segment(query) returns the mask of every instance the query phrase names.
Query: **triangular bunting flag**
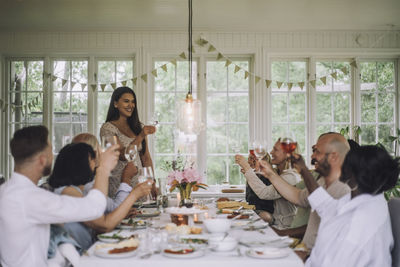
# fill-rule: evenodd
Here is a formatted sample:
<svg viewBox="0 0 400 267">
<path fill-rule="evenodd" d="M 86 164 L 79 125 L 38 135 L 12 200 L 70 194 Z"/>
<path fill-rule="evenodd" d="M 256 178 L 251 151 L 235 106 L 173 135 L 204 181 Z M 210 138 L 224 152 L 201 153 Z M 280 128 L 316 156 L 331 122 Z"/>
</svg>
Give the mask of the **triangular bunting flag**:
<svg viewBox="0 0 400 267">
<path fill-rule="evenodd" d="M 125 87 L 126 87 L 127 83 L 127 80 L 125 80 L 121 82 L 122 86 Z"/>
<path fill-rule="evenodd" d="M 165 72 L 167 72 L 167 64 L 165 64 L 161 66 L 162 70 Z"/>
<path fill-rule="evenodd" d="M 276 83 L 278 88 L 280 89 L 283 83 L 284 82 L 279 82 L 277 81 Z"/>
<path fill-rule="evenodd" d="M 71 80 L 71 89 L 73 89 L 76 84 L 76 82 L 72 82 Z"/>
<path fill-rule="evenodd" d="M 304 82 L 299 82 L 298 84 L 301 89 L 302 91 L 305 84 Z"/>
<path fill-rule="evenodd" d="M 327 77 L 325 76 L 321 77 L 320 79 L 325 86 L 326 84 Z"/>
<path fill-rule="evenodd" d="M 207 40 L 200 38 L 200 39 L 195 42 L 199 45 L 199 46 L 204 47 L 204 45 L 205 45 L 209 42 Z"/>
<path fill-rule="evenodd" d="M 234 73 L 237 73 L 241 68 L 237 65 L 235 65 Z"/>
<path fill-rule="evenodd" d="M 216 50 L 216 48 L 212 45 L 210 44 L 208 51 L 209 52 L 217 51 Z"/>
<path fill-rule="evenodd" d="M 154 77 L 157 77 L 157 69 L 155 69 L 151 72 Z"/>
<path fill-rule="evenodd" d="M 171 60 L 170 63 L 172 63 L 175 67 L 177 64 L 177 60 L 175 59 Z"/>
<path fill-rule="evenodd" d="M 137 82 L 137 77 L 136 77 L 132 79 L 133 84 L 136 86 Z"/>
<path fill-rule="evenodd" d="M 64 87 L 67 82 L 67 80 L 63 79 L 62 80 L 62 87 Z"/>
<path fill-rule="evenodd" d="M 183 52 L 178 56 L 181 57 L 182 59 L 186 59 L 186 56 L 184 52 Z"/>
<path fill-rule="evenodd" d="M 110 84 L 113 90 L 115 90 L 117 85 L 116 83 L 112 83 Z"/>
<path fill-rule="evenodd" d="M 348 73 L 347 67 L 342 67 L 341 70 L 346 76 Z"/>
<path fill-rule="evenodd" d="M 219 60 L 223 58 L 223 55 L 220 53 L 218 53 L 217 58 L 217 60 Z"/>
<path fill-rule="evenodd" d="M 82 83 L 79 85 L 81 86 L 81 90 L 84 91 L 84 90 L 87 85 L 88 84 Z"/>
<path fill-rule="evenodd" d="M 256 76 L 255 77 L 255 82 L 256 84 L 262 79 L 260 77 Z"/>
<path fill-rule="evenodd" d="M 228 67 L 231 63 L 232 65 L 232 61 L 229 60 L 229 59 L 227 59 L 225 65 L 225 67 Z"/>
<path fill-rule="evenodd" d="M 103 92 L 104 92 L 105 88 L 107 84 L 100 84 L 100 87 Z"/>
<path fill-rule="evenodd" d="M 97 84 L 92 84 L 90 85 L 93 92 L 95 92 L 97 87 Z"/>
<path fill-rule="evenodd" d="M 337 72 L 334 72 L 330 74 L 336 81 L 337 79 Z"/>
<path fill-rule="evenodd" d="M 272 82 L 272 80 L 265 80 L 266 84 L 266 88 L 269 88 Z"/>
<path fill-rule="evenodd" d="M 246 71 L 245 70 L 244 79 L 247 79 L 249 75 L 249 73 L 250 72 Z"/>
<path fill-rule="evenodd" d="M 145 82 L 147 83 L 147 74 L 143 74 L 142 76 L 141 74 L 141 79 Z"/>
<path fill-rule="evenodd" d="M 55 76 L 54 77 L 53 75 L 51 79 L 53 83 L 54 82 L 59 78 Z"/>
<path fill-rule="evenodd" d="M 311 80 L 310 83 L 313 88 L 316 88 L 316 80 Z"/>
<path fill-rule="evenodd" d="M 288 84 L 287 82 L 288 90 L 292 90 L 291 89 L 293 85 L 292 81 L 291 83 L 290 81 Z"/>
<path fill-rule="evenodd" d="M 355 60 L 351 62 L 350 65 L 354 67 L 354 68 L 358 68 L 357 63 Z"/>
</svg>

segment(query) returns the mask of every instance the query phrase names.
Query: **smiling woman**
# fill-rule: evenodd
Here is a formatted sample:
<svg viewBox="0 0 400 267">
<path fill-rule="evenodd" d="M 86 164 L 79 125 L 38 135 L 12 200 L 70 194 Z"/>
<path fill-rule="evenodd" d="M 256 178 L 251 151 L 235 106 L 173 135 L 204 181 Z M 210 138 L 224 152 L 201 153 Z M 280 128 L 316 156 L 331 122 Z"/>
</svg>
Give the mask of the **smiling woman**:
<svg viewBox="0 0 400 267">
<path fill-rule="evenodd" d="M 121 152 L 121 156 L 115 169 L 112 171 L 110 179 L 109 194 L 112 198 L 116 192 L 121 182 L 122 175 L 125 175 L 128 180 L 133 179 L 129 183 L 133 186 L 138 183 L 138 169 L 145 167 L 152 167 L 152 161 L 147 144 L 147 140 L 146 136 L 155 132 L 155 126 L 145 126 L 140 122 L 138 114 L 136 96 L 133 90 L 128 87 L 118 87 L 113 93 L 111 98 L 106 120 L 106 123 L 103 124 L 100 130 L 100 135 L 102 139 L 111 136 L 116 136 L 120 145 Z M 137 145 L 140 156 L 133 160 L 133 166 L 129 166 L 128 162 L 124 157 L 124 150 L 131 145 Z"/>
</svg>

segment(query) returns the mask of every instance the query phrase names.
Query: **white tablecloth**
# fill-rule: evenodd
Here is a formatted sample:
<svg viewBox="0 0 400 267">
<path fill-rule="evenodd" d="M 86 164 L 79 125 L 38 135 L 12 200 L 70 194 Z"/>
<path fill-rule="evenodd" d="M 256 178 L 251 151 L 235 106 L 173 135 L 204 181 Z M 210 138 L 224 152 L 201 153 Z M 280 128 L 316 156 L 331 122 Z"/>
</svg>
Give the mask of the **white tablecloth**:
<svg viewBox="0 0 400 267">
<path fill-rule="evenodd" d="M 256 267 L 297 267 L 304 266 L 303 263 L 297 255 L 292 250 L 289 256 L 277 259 L 259 259 L 251 258 L 245 255 L 245 251 L 249 248 L 242 246 L 239 246 L 243 256 L 238 256 L 237 250 L 230 252 L 213 252 L 208 249 L 204 257 L 189 259 L 174 259 L 168 258 L 160 254 L 155 254 L 149 258 L 145 259 L 141 259 L 137 256 L 127 258 L 115 259 L 106 259 L 98 257 L 94 255 L 94 249 L 97 243 L 89 249 L 88 254 L 81 257 L 81 266 L 86 267 L 118 266 L 123 267 L 130 267 L 134 266 L 139 267 L 177 267 L 182 266 L 199 267 L 243 267 L 247 266 Z M 267 227 L 261 234 L 259 231 L 246 231 L 239 229 L 231 229 L 229 235 L 239 240 L 244 237 L 248 238 L 253 236 L 259 240 L 264 238 L 268 241 L 277 237 L 276 233 L 271 228 Z M 169 222 L 169 214 L 162 214 L 160 221 L 163 222 Z M 202 230 L 206 233 L 205 229 Z"/>
</svg>

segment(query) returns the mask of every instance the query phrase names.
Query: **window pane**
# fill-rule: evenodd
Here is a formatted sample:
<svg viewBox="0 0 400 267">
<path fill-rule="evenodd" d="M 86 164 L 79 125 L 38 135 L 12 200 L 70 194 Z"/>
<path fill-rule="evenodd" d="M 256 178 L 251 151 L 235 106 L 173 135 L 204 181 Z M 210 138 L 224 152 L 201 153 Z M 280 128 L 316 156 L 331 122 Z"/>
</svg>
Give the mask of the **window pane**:
<svg viewBox="0 0 400 267">
<path fill-rule="evenodd" d="M 164 122 L 175 122 L 176 114 L 175 106 L 176 100 L 176 95 L 173 93 L 159 93 L 155 94 L 155 112 L 160 114 L 158 120 Z"/>
<path fill-rule="evenodd" d="M 378 121 L 381 122 L 390 122 L 394 123 L 394 112 L 395 94 L 391 93 L 381 93 L 379 94 L 378 95 Z"/>
<path fill-rule="evenodd" d="M 226 108 L 227 98 L 226 94 L 208 94 L 207 101 L 207 122 L 210 126 L 217 122 L 222 122 L 226 121 Z"/>
<path fill-rule="evenodd" d="M 27 65 L 28 65 L 28 77 L 27 90 L 30 91 L 42 91 L 43 85 L 43 62 L 41 61 L 29 61 Z"/>
<path fill-rule="evenodd" d="M 384 91 L 382 92 L 390 91 L 394 91 L 394 80 L 395 82 L 394 75 L 395 70 L 394 67 L 394 63 L 392 62 L 378 62 L 377 65 L 378 85 L 379 92 L 380 91 Z"/>
<path fill-rule="evenodd" d="M 316 95 L 316 118 L 317 122 L 323 123 L 332 122 L 331 113 L 332 106 L 331 103 L 331 98 L 330 94 L 322 94 L 322 93 Z"/>
<path fill-rule="evenodd" d="M 227 87 L 227 71 L 224 62 L 208 61 L 207 64 L 207 91 L 218 91 L 220 90 L 225 91 Z"/>
<path fill-rule="evenodd" d="M 334 99 L 334 121 L 337 122 L 350 122 L 350 94 L 344 93 L 336 93 L 333 95 Z"/>
<path fill-rule="evenodd" d="M 376 144 L 375 139 L 376 141 L 376 129 L 375 125 L 362 125 L 361 128 L 361 141 L 363 145 L 374 145 Z"/>
<path fill-rule="evenodd" d="M 272 122 L 287 122 L 287 95 L 285 94 L 272 94 Z"/>
<path fill-rule="evenodd" d="M 174 153 L 174 133 L 175 125 L 160 125 L 157 130 L 156 134 L 155 151 L 157 153 Z"/>
<path fill-rule="evenodd" d="M 246 93 L 230 93 L 228 99 L 229 115 L 230 121 L 235 122 L 248 122 L 249 118 L 249 103 L 248 94 Z"/>
<path fill-rule="evenodd" d="M 305 104 L 306 100 L 305 98 L 305 94 L 292 94 L 290 95 L 289 96 L 289 120 L 292 122 L 305 122 Z"/>
<path fill-rule="evenodd" d="M 366 94 L 362 94 L 361 97 L 361 121 L 364 122 L 374 122 L 376 121 L 375 114 L 376 109 L 375 102 L 375 94 L 373 93 L 370 93 Z"/>
<path fill-rule="evenodd" d="M 226 173 L 227 157 L 223 156 L 208 156 L 207 159 L 207 183 L 208 185 L 221 184 L 226 180 Z"/>
<path fill-rule="evenodd" d="M 247 91 L 249 86 L 248 84 L 248 80 L 244 79 L 243 72 L 244 71 L 241 71 L 234 73 L 235 66 L 236 65 L 239 66 L 243 69 L 248 70 L 249 68 L 249 62 L 247 61 L 235 61 L 235 65 L 233 64 L 230 64 L 228 68 L 228 77 L 229 85 L 228 83 L 229 90 L 235 91 L 236 90 Z"/>
<path fill-rule="evenodd" d="M 175 76 L 174 76 L 169 73 L 176 73 L 175 66 L 167 61 L 158 61 L 155 63 L 155 67 L 158 68 L 165 64 L 167 64 L 167 72 L 162 71 L 158 73 L 157 77 L 155 79 L 155 91 L 174 91 L 176 86 L 175 80 Z"/>
<path fill-rule="evenodd" d="M 226 144 L 228 140 L 226 134 L 226 126 L 224 125 L 216 125 L 214 126 L 208 125 L 207 130 L 207 149 L 208 153 L 226 153 Z"/>
</svg>

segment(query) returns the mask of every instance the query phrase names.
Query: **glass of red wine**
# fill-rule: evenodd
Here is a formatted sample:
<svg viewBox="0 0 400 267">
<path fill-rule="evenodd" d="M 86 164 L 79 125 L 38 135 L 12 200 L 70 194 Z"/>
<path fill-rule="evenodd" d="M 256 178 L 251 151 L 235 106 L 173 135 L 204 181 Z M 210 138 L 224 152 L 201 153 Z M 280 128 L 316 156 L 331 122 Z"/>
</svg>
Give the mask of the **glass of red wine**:
<svg viewBox="0 0 400 267">
<path fill-rule="evenodd" d="M 292 154 L 295 150 L 297 146 L 297 142 L 295 138 L 293 133 L 289 132 L 291 133 L 287 133 L 286 136 L 281 139 L 281 147 L 284 152 L 288 154 Z M 289 165 L 289 169 L 292 169 L 291 160 L 290 156 L 288 157 Z"/>
</svg>

